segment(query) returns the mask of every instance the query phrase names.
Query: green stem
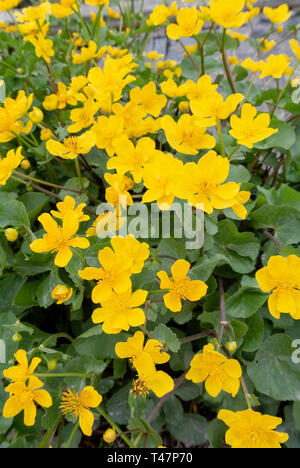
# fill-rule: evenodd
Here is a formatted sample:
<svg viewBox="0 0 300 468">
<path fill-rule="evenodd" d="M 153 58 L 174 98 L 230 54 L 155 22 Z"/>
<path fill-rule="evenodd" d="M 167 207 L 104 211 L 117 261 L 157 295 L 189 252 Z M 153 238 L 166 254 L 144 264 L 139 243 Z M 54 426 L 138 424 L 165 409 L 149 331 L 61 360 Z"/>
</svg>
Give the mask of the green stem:
<svg viewBox="0 0 300 468">
<path fill-rule="evenodd" d="M 56 430 L 57 427 L 60 423 L 63 417 L 61 416 L 63 415 L 59 415 L 56 419 L 52 425 L 47 431 L 41 440 L 37 447 L 38 448 L 46 448 L 48 444 L 51 437 Z"/>
<path fill-rule="evenodd" d="M 73 430 L 66 444 L 65 448 L 69 448 L 70 445 L 75 434 L 76 433 L 79 426 L 79 421 L 78 421 Z"/>
<path fill-rule="evenodd" d="M 74 189 L 70 189 L 70 188 L 55 184 L 48 182 L 43 181 L 39 179 L 29 176 L 18 171 L 14 170 L 13 173 L 20 177 L 22 177 L 31 181 L 34 182 L 54 188 L 61 189 L 59 190 L 64 190 L 79 194 L 83 193 L 82 192 Z"/>
<path fill-rule="evenodd" d="M 77 10 L 74 8 L 72 8 L 75 13 L 76 13 L 80 20 L 83 30 L 85 38 L 87 42 L 88 43 L 90 39 L 89 36 L 86 24 L 81 14 L 80 10 L 80 6 L 77 0 L 76 1 Z"/>
<path fill-rule="evenodd" d="M 104 418 L 115 430 L 122 438 L 127 445 L 131 448 L 135 448 L 135 446 L 122 431 L 119 426 L 115 423 L 105 410 L 100 406 L 97 408 L 96 409 L 100 415 L 104 417 Z"/>
<path fill-rule="evenodd" d="M 53 339 L 64 338 L 68 339 L 71 343 L 72 342 L 75 340 L 67 333 L 62 332 L 60 333 L 59 333 L 52 335 L 49 337 L 43 342 L 42 342 L 40 346 L 45 346 Z"/>
<path fill-rule="evenodd" d="M 188 56 L 196 71 L 200 73 L 200 70 L 198 66 L 194 60 L 191 54 L 189 53 L 184 44 L 181 40 L 180 38 L 178 41 L 185 52 L 187 56 Z"/>
<path fill-rule="evenodd" d="M 250 395 L 249 395 L 247 387 L 245 382 L 244 377 L 240 377 L 242 378 L 240 379 L 243 390 L 245 397 L 248 408 L 252 410 L 251 402 L 250 399 Z"/>
<path fill-rule="evenodd" d="M 82 175 L 80 167 L 79 159 L 77 156 L 75 160 L 75 165 L 78 178 L 79 179 L 82 190 L 84 193 L 86 192 L 83 181 L 82 176 Z"/>
<path fill-rule="evenodd" d="M 34 373 L 33 375 L 40 378 L 51 378 L 70 377 L 82 377 L 92 379 L 93 377 L 93 375 L 92 374 L 82 373 Z"/>
</svg>

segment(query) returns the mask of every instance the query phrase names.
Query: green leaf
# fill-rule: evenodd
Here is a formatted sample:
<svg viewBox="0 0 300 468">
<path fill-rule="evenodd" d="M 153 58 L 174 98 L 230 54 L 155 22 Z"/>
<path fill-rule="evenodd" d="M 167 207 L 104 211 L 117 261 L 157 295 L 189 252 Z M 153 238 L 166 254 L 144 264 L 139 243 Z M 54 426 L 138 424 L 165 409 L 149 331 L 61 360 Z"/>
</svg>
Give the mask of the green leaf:
<svg viewBox="0 0 300 468">
<path fill-rule="evenodd" d="M 289 124 L 276 118 L 271 119 L 270 128 L 278 129 L 278 133 L 275 134 L 263 141 L 255 144 L 255 148 L 259 149 L 280 148 L 285 150 L 289 150 L 294 144 L 296 140 L 296 134 L 294 129 L 291 124 Z"/>
<path fill-rule="evenodd" d="M 292 357 L 295 350 L 292 346 L 292 340 L 288 336 L 281 334 L 275 334 L 267 339 L 263 344 L 257 353 L 254 361 L 248 364 L 248 374 L 254 383 L 258 391 L 271 397 L 277 400 L 285 401 L 289 400 L 296 401 L 300 401 L 300 376 L 299 365 L 293 364 Z"/>
<path fill-rule="evenodd" d="M 180 348 L 180 343 L 176 335 L 170 328 L 163 324 L 159 324 L 154 330 L 153 329 L 152 336 L 163 344 L 167 346 L 169 350 L 176 353 Z"/>
<path fill-rule="evenodd" d="M 255 351 L 259 348 L 261 344 L 263 339 L 264 329 L 264 321 L 261 312 L 257 312 L 257 313 L 248 319 L 247 323 L 248 327 L 248 331 L 246 335 L 243 340 L 242 348 L 244 351 L 251 352 Z"/>
<path fill-rule="evenodd" d="M 229 317 L 240 318 L 248 318 L 254 315 L 264 304 L 268 300 L 268 295 L 260 292 L 254 289 L 242 287 L 238 292 L 230 296 L 226 301 L 226 312 Z"/>
<path fill-rule="evenodd" d="M 24 204 L 19 201 L 10 201 L 0 206 L 0 228 L 4 228 L 8 226 L 12 226 L 16 227 L 24 225 L 26 226 L 30 225 L 27 213 Z"/>
<path fill-rule="evenodd" d="M 204 417 L 197 414 L 184 414 L 180 424 L 172 423 L 167 426 L 173 438 L 178 441 L 184 443 L 187 447 L 198 446 L 204 444 L 207 440 L 207 432 L 208 428 L 206 419 Z"/>
<path fill-rule="evenodd" d="M 126 385 L 122 388 L 113 394 L 113 396 L 108 400 L 107 405 L 107 410 L 112 419 L 118 424 L 127 424 L 129 420 L 130 416 L 130 409 L 128 401 L 128 395 L 131 387 L 131 383 Z"/>
<path fill-rule="evenodd" d="M 50 198 L 46 195 L 42 193 L 36 192 L 28 192 L 24 194 L 19 198 L 19 199 L 24 205 L 27 211 L 28 216 L 30 220 L 32 220 L 36 218 L 39 213 L 40 213 L 48 202 Z"/>
</svg>

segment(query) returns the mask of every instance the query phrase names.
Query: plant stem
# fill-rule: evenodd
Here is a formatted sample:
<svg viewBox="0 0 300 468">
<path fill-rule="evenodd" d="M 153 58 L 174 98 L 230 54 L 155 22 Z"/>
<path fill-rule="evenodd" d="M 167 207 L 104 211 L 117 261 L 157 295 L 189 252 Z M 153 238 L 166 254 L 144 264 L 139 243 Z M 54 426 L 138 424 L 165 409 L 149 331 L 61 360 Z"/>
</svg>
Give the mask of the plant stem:
<svg viewBox="0 0 300 468">
<path fill-rule="evenodd" d="M 79 194 L 82 194 L 82 192 L 77 190 L 66 187 L 48 182 L 43 181 L 39 179 L 29 176 L 18 171 L 14 170 L 13 173 L 20 177 L 22 177 L 31 181 L 34 182 L 54 188 L 61 189 L 59 190 L 64 190 Z"/>
<path fill-rule="evenodd" d="M 55 432 L 57 427 L 60 423 L 63 417 L 62 415 L 59 415 L 56 419 L 52 425 L 47 431 L 41 440 L 37 447 L 38 448 L 46 448 L 47 445 L 52 436 Z"/>
<path fill-rule="evenodd" d="M 70 445 L 75 434 L 76 433 L 79 426 L 79 421 L 78 421 L 73 430 L 66 444 L 65 448 L 69 448 Z"/>
</svg>

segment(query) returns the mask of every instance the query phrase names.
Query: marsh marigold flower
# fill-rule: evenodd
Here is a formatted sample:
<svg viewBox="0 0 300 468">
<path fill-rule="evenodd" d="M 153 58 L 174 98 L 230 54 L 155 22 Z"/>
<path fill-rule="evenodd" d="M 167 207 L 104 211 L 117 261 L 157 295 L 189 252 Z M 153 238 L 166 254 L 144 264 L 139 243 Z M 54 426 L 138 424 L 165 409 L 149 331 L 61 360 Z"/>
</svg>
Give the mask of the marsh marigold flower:
<svg viewBox="0 0 300 468">
<path fill-rule="evenodd" d="M 211 18 L 215 23 L 219 25 L 224 26 L 224 28 L 231 28 L 238 29 L 247 21 L 248 17 L 246 12 L 242 12 L 245 5 L 245 0 L 235 0 L 231 1 L 217 0 L 211 0 L 209 4 L 209 14 Z"/>
<path fill-rule="evenodd" d="M 230 135 L 237 139 L 238 143 L 245 146 L 249 148 L 253 148 L 254 144 L 263 140 L 278 132 L 278 129 L 274 129 L 269 127 L 270 123 L 270 115 L 266 113 L 263 113 L 256 117 L 257 111 L 255 107 L 247 103 L 243 105 L 240 118 L 235 115 L 232 116 L 230 122 L 231 126 Z"/>
<path fill-rule="evenodd" d="M 22 119 L 27 113 L 31 106 L 33 99 L 33 94 L 31 94 L 27 97 L 24 91 L 20 90 L 17 95 L 16 99 L 14 99 L 7 97 L 4 102 L 2 107 L 0 107 L 0 143 L 8 142 L 15 138 L 17 134 L 18 135 L 22 133 L 29 133 L 32 128 L 32 122 L 29 120 L 27 124 L 24 123 Z"/>
<path fill-rule="evenodd" d="M 124 262 L 124 258 L 119 256 L 109 247 L 106 247 L 98 252 L 98 258 L 102 268 L 88 267 L 78 272 L 79 276 L 83 279 L 88 280 L 96 280 L 97 284 L 92 292 L 92 301 L 96 304 L 109 299 L 114 291 L 120 294 L 125 293 L 131 286 L 130 273 L 129 269 L 131 262 L 130 260 Z"/>
<path fill-rule="evenodd" d="M 274 256 L 269 259 L 267 266 L 257 271 L 256 276 L 257 281 L 261 289 L 266 293 L 271 292 L 268 302 L 269 310 L 272 316 L 279 319 L 282 313 L 285 314 L 289 314 L 295 319 L 300 320 L 300 258 L 295 255 L 291 255 L 286 258 L 279 256 Z"/>
<path fill-rule="evenodd" d="M 138 377 L 133 383 L 133 386 L 131 392 L 136 396 L 141 395 L 145 397 L 151 390 L 159 399 L 165 395 L 170 392 L 174 389 L 174 382 L 172 378 L 166 373 L 160 370 L 158 372 L 156 369 L 152 359 L 149 354 L 144 354 L 138 356 L 135 360 L 134 364 L 136 371 L 137 369 Z"/>
<path fill-rule="evenodd" d="M 24 159 L 21 153 L 22 149 L 22 147 L 17 147 L 19 148 L 15 151 L 16 150 L 11 150 L 7 153 L 5 157 L 3 158 L 0 157 L 0 185 L 4 186 L 9 178 L 10 178 L 14 170 L 15 169 L 19 166 L 23 159 Z"/>
<path fill-rule="evenodd" d="M 29 365 L 26 350 L 20 349 L 14 354 L 15 359 L 18 364 L 11 367 L 2 371 L 5 378 L 12 380 L 14 382 L 26 382 L 27 380 L 33 373 L 41 361 L 41 359 L 36 357 L 33 358 Z"/>
<path fill-rule="evenodd" d="M 207 213 L 211 214 L 214 209 L 219 209 L 232 208 L 238 216 L 242 214 L 243 218 L 246 217 L 246 210 L 241 208 L 241 204 L 249 200 L 250 196 L 250 192 L 240 192 L 241 185 L 233 182 L 225 182 L 229 175 L 230 165 L 228 158 L 224 158 L 220 156 L 214 151 L 210 151 L 199 159 L 198 163 L 187 163 L 184 167 L 184 172 L 182 176 L 182 180 L 178 182 L 178 196 L 189 201 L 193 206 L 199 205 L 199 209 L 203 209 Z M 189 184 L 184 183 L 188 180 Z"/>
<path fill-rule="evenodd" d="M 73 289 L 68 287 L 64 285 L 57 285 L 53 290 L 51 294 L 52 298 L 56 300 L 58 305 L 63 303 L 69 300 L 73 293 Z"/>
<path fill-rule="evenodd" d="M 278 55 L 271 55 L 267 58 L 266 62 L 261 62 L 261 69 L 260 80 L 266 77 L 271 76 L 276 79 L 280 79 L 284 75 L 289 75 L 291 71 L 289 65 L 293 58 L 289 58 L 286 54 L 282 54 Z"/>
<path fill-rule="evenodd" d="M 89 408 L 97 408 L 102 401 L 102 396 L 91 386 L 87 386 L 81 391 L 76 392 L 69 389 L 63 393 L 60 407 L 64 415 L 70 414 L 76 418 L 79 418 L 79 425 L 83 433 L 87 436 L 92 436 L 92 428 L 94 421 L 94 416 Z"/>
<path fill-rule="evenodd" d="M 183 114 L 176 123 L 171 116 L 164 116 L 162 119 L 162 127 L 165 132 L 167 140 L 172 148 L 173 148 L 180 153 L 190 155 L 197 155 L 200 149 L 207 149 L 212 148 L 216 145 L 216 141 L 214 137 L 206 133 L 206 129 L 205 123 L 195 117 L 188 114 Z"/>
<path fill-rule="evenodd" d="M 128 268 L 131 274 L 137 274 L 141 272 L 144 266 L 145 261 L 149 258 L 150 252 L 149 245 L 145 242 L 141 242 L 135 238 L 131 235 L 127 235 L 127 238 L 118 236 L 111 238 L 111 244 L 115 253 L 121 258 L 123 257 L 124 262 L 128 263 Z"/>
<path fill-rule="evenodd" d="M 173 312 L 179 312 L 182 308 L 182 300 L 197 301 L 201 299 L 207 293 L 207 286 L 204 282 L 197 280 L 192 281 L 188 275 L 191 264 L 185 260 L 179 259 L 171 267 L 172 278 L 171 279 L 165 271 L 161 271 L 156 274 L 161 281 L 160 286 L 161 289 L 168 289 L 169 291 L 164 297 L 165 306 Z"/>
<path fill-rule="evenodd" d="M 78 230 L 79 226 L 78 214 L 68 211 L 63 218 L 62 227 L 57 224 L 50 214 L 46 213 L 42 214 L 38 219 L 43 226 L 46 232 L 42 239 L 37 239 L 30 244 L 31 251 L 38 253 L 51 252 L 56 254 L 54 262 L 56 266 L 61 267 L 67 266 L 73 255 L 72 248 L 77 248 L 86 249 L 91 245 L 88 240 L 82 237 L 74 237 Z"/>
<path fill-rule="evenodd" d="M 99 108 L 99 103 L 95 102 L 93 98 L 86 100 L 82 108 L 71 109 L 70 118 L 74 123 L 68 127 L 68 133 L 78 133 L 83 129 L 89 127 L 95 123 L 94 115 L 98 112 Z"/>
<path fill-rule="evenodd" d="M 64 139 L 62 143 L 54 140 L 55 139 L 49 139 L 46 144 L 47 149 L 52 155 L 61 157 L 63 159 L 76 159 L 79 154 L 87 154 L 92 148 L 95 144 L 95 136 L 92 131 L 88 131 L 79 136 L 70 136 Z"/>
<path fill-rule="evenodd" d="M 76 11 L 77 9 L 76 0 L 61 0 L 60 3 L 55 3 L 51 4 L 51 13 L 54 17 L 59 18 L 65 18 L 73 14 L 74 14 L 74 10 Z"/>
<path fill-rule="evenodd" d="M 135 103 L 141 106 L 146 113 L 151 115 L 154 117 L 158 117 L 160 114 L 162 109 L 166 106 L 167 102 L 166 96 L 157 93 L 156 84 L 152 81 L 148 83 L 142 88 L 136 87 L 131 90 L 130 95 L 130 100 Z"/>
<path fill-rule="evenodd" d="M 269 449 L 274 448 L 281 448 L 281 444 L 285 443 L 289 438 L 288 434 L 276 431 L 276 427 L 282 423 L 282 419 L 277 417 L 262 414 L 249 409 L 248 410 L 235 412 L 227 410 L 221 410 L 218 414 L 218 419 L 222 420 L 229 428 L 226 433 L 225 438 L 226 443 L 233 448 L 254 448 L 258 449 L 265 448 Z"/>
<path fill-rule="evenodd" d="M 146 164 L 151 163 L 158 153 L 155 146 L 155 141 L 148 137 L 141 138 L 135 145 L 126 135 L 122 135 L 115 143 L 116 152 L 116 156 L 110 159 L 107 164 L 107 170 L 115 169 L 117 173 L 123 175 L 129 172 L 132 176 L 135 183 L 141 183 L 143 175 L 143 170 Z"/>
<path fill-rule="evenodd" d="M 36 412 L 36 408 L 35 403 L 43 407 L 48 408 L 52 405 L 52 399 L 49 393 L 45 390 L 40 388 L 45 384 L 36 377 L 30 375 L 27 386 L 25 382 L 20 381 L 9 384 L 5 389 L 10 395 L 3 408 L 3 418 L 9 418 L 14 417 L 22 411 L 24 411 L 24 424 L 27 426 L 33 426 L 35 422 Z"/>
<path fill-rule="evenodd" d="M 141 289 L 137 290 L 132 293 L 132 287 L 131 286 L 125 291 L 121 293 L 112 292 L 108 299 L 99 298 L 102 307 L 94 310 L 92 317 L 93 323 L 103 323 L 103 331 L 108 334 L 118 334 L 123 330 L 128 331 L 130 327 L 135 327 L 143 325 L 145 322 L 145 314 L 143 310 L 140 306 L 144 304 L 148 295 L 148 291 L 142 290 Z"/>
<path fill-rule="evenodd" d="M 35 48 L 35 53 L 38 58 L 41 58 L 48 63 L 50 63 L 52 55 L 53 56 L 54 55 L 53 42 L 52 40 L 45 37 L 43 33 L 38 33 L 37 37 L 33 37 L 29 36 L 28 38 L 29 42 L 31 42 Z"/>
<path fill-rule="evenodd" d="M 190 37 L 198 35 L 201 30 L 204 23 L 200 16 L 200 13 L 196 6 L 192 8 L 182 8 L 178 11 L 176 19 L 177 23 L 168 25 L 166 33 L 169 38 L 175 40 L 182 38 Z"/>
<path fill-rule="evenodd" d="M 201 119 L 205 122 L 207 122 L 207 127 L 216 125 L 217 119 L 222 120 L 226 120 L 236 109 L 244 97 L 241 93 L 231 94 L 225 101 L 222 95 L 215 91 L 209 94 L 205 94 L 201 97 L 191 100 L 190 105 L 193 113 L 197 118 Z"/>
<path fill-rule="evenodd" d="M 234 359 L 229 359 L 215 350 L 213 344 L 209 344 L 203 347 L 203 353 L 195 355 L 190 364 L 190 369 L 186 375 L 186 379 L 191 380 L 195 383 L 205 382 L 205 389 L 212 397 L 217 397 L 222 390 L 231 394 L 234 398 L 237 394 L 240 387 L 240 379 L 242 375 L 242 370 L 238 361 Z"/>
<path fill-rule="evenodd" d="M 56 218 L 60 219 L 64 220 L 63 219 L 67 212 L 74 212 L 77 214 L 79 223 L 80 222 L 84 222 L 89 220 L 90 216 L 83 214 L 83 210 L 86 206 L 86 204 L 82 203 L 78 204 L 77 208 L 76 205 L 76 201 L 73 197 L 69 196 L 66 196 L 62 202 L 58 202 L 56 205 L 57 211 L 53 210 L 51 210 L 51 215 Z"/>
<path fill-rule="evenodd" d="M 290 17 L 292 13 L 292 12 L 289 11 L 289 7 L 288 4 L 281 4 L 278 8 L 264 7 L 263 12 L 266 17 L 273 23 L 276 24 L 280 24 L 287 21 Z"/>
<path fill-rule="evenodd" d="M 154 364 L 163 364 L 169 361 L 170 355 L 163 351 L 163 344 L 155 339 L 149 339 L 144 346 L 145 335 L 141 331 L 137 331 L 132 338 L 128 338 L 127 342 L 121 342 L 117 343 L 115 347 L 115 351 L 118 357 L 122 359 L 129 358 L 135 367 L 135 362 L 138 357 L 146 353 L 150 356 Z"/>
<path fill-rule="evenodd" d="M 143 172 L 143 176 L 144 184 L 147 189 L 143 196 L 142 201 L 144 203 L 148 203 L 156 201 L 161 210 L 168 210 L 173 204 L 176 193 L 176 181 L 182 177 L 183 162 L 176 158 L 171 153 L 165 154 L 161 152 L 151 163 L 146 165 Z"/>
</svg>

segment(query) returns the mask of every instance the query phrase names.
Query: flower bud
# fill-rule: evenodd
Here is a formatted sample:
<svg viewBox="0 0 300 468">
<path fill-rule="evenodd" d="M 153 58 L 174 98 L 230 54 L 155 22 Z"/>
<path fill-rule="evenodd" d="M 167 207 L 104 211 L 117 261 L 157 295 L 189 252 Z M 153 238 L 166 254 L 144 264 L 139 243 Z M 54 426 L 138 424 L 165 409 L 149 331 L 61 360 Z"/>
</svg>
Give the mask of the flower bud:
<svg viewBox="0 0 300 468">
<path fill-rule="evenodd" d="M 15 228 L 9 228 L 5 230 L 5 234 L 6 238 L 9 242 L 15 242 L 17 239 L 19 234 L 18 233 Z"/>
<path fill-rule="evenodd" d="M 33 109 L 29 114 L 30 120 L 34 123 L 39 123 L 43 121 L 44 115 L 42 111 L 36 107 L 33 107 Z"/>
<path fill-rule="evenodd" d="M 21 163 L 21 168 L 24 170 L 26 170 L 30 168 L 30 163 L 29 161 L 24 159 Z"/>
<path fill-rule="evenodd" d="M 237 349 L 237 342 L 235 341 L 230 341 L 232 342 L 227 342 L 226 346 L 227 350 L 231 353 L 234 353 Z"/>
<path fill-rule="evenodd" d="M 22 339 L 22 335 L 20 333 L 16 333 L 12 336 L 12 340 L 17 343 L 18 341 L 19 343 Z"/>
<path fill-rule="evenodd" d="M 113 443 L 115 441 L 116 437 L 116 431 L 112 428 L 108 429 L 107 429 L 103 435 L 103 438 L 105 442 L 109 443 Z"/>
<path fill-rule="evenodd" d="M 50 371 L 54 371 L 56 369 L 57 365 L 57 360 L 54 358 L 53 358 L 49 360 L 47 364 L 49 372 Z"/>
<path fill-rule="evenodd" d="M 43 107 L 48 111 L 52 111 L 56 109 L 58 104 L 58 99 L 56 95 L 54 94 L 47 96 L 46 97 L 43 103 Z"/>
<path fill-rule="evenodd" d="M 50 139 L 52 136 L 52 131 L 49 129 L 42 129 L 40 133 L 40 137 L 42 141 L 46 141 Z"/>
</svg>

